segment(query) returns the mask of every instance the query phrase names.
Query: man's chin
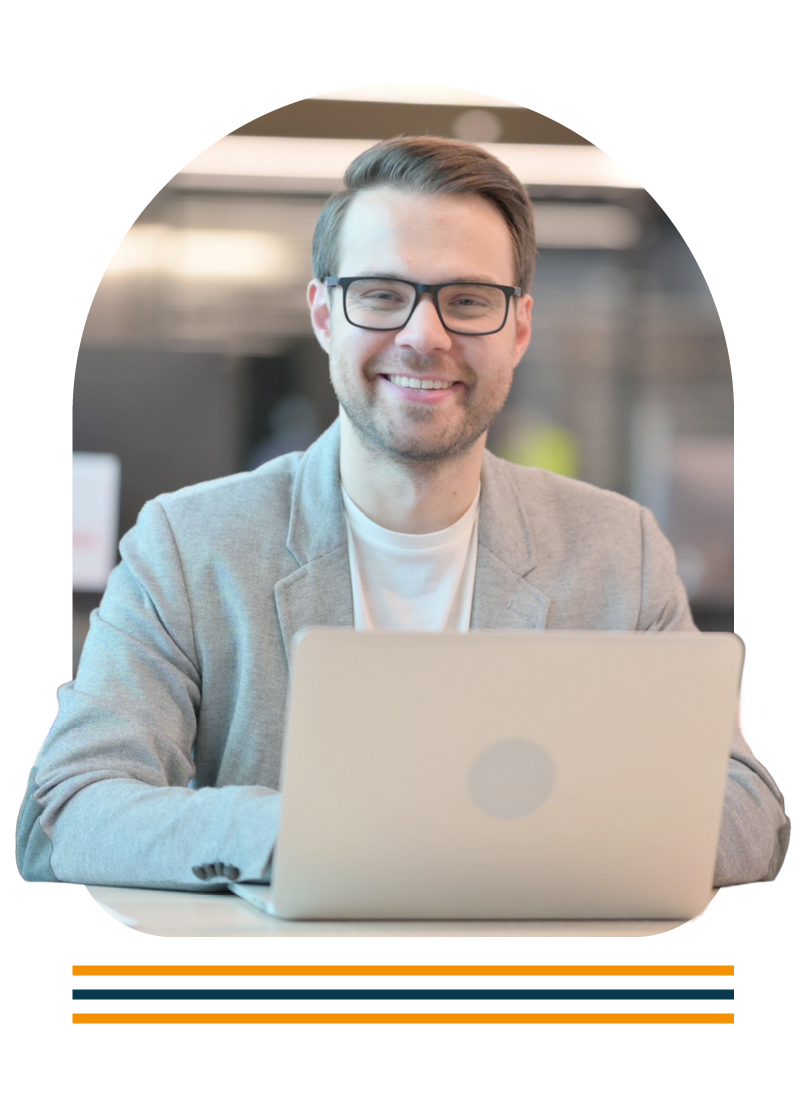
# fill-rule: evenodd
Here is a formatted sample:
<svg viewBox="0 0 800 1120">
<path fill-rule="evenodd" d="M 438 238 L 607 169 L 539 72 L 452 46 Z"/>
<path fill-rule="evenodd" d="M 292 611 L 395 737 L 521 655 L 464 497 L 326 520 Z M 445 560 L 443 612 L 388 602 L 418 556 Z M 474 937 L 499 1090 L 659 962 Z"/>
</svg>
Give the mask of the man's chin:
<svg viewBox="0 0 800 1120">
<path fill-rule="evenodd" d="M 483 433 L 456 433 L 382 432 L 374 431 L 370 440 L 374 447 L 397 460 L 412 463 L 432 463 L 459 458 L 466 454 Z"/>
<path fill-rule="evenodd" d="M 415 463 L 434 463 L 463 457 L 485 433 L 487 426 L 479 424 L 453 423 L 427 422 L 421 417 L 406 417 L 405 421 L 387 417 L 356 408 L 340 400 L 352 427 L 358 434 L 363 444 L 376 452 L 400 462 Z"/>
</svg>

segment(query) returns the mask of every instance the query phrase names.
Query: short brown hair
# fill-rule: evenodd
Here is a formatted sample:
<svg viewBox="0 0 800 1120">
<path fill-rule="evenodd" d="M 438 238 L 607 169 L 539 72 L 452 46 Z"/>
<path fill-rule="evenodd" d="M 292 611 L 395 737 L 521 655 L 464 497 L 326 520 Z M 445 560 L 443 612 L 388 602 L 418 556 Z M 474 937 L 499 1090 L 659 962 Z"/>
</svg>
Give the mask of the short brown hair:
<svg viewBox="0 0 800 1120">
<path fill-rule="evenodd" d="M 515 282 L 525 293 L 531 287 L 535 266 L 536 246 L 532 203 L 523 185 L 501 161 L 476 145 L 439 137 L 413 136 L 395 138 L 378 143 L 356 157 L 344 173 L 344 189 L 329 197 L 316 225 L 312 248 L 312 261 L 315 279 L 324 280 L 326 276 L 337 275 L 340 233 L 346 210 L 356 193 L 381 186 L 422 193 L 475 194 L 484 197 L 499 209 L 507 224 L 512 238 L 516 273 Z"/>
</svg>

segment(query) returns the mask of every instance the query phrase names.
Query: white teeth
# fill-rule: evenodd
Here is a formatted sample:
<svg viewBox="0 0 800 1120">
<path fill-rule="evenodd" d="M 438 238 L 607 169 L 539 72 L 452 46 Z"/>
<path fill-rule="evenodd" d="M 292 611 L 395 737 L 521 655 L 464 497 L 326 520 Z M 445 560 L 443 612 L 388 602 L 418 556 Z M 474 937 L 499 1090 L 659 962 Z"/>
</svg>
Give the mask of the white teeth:
<svg viewBox="0 0 800 1120">
<path fill-rule="evenodd" d="M 390 382 L 400 387 L 406 387 L 414 389 L 422 389 L 426 390 L 445 389 L 450 387 L 450 383 L 446 382 L 427 379 L 421 380 L 404 376 L 389 375 Z"/>
</svg>

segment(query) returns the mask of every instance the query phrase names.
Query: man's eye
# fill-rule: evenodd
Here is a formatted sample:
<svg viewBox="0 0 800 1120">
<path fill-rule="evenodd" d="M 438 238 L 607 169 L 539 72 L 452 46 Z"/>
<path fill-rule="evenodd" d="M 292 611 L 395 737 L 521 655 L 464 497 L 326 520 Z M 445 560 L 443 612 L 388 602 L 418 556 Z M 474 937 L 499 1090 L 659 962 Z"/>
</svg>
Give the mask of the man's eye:
<svg viewBox="0 0 800 1120">
<path fill-rule="evenodd" d="M 447 297 L 445 303 L 446 307 L 454 312 L 459 311 L 477 311 L 486 310 L 490 306 L 489 301 L 482 297 L 472 294 L 459 294 Z"/>
<path fill-rule="evenodd" d="M 405 294 L 389 289 L 373 289 L 368 291 L 355 291 L 353 295 L 359 302 L 373 305 L 394 306 L 402 305 L 407 302 L 408 298 Z"/>
</svg>

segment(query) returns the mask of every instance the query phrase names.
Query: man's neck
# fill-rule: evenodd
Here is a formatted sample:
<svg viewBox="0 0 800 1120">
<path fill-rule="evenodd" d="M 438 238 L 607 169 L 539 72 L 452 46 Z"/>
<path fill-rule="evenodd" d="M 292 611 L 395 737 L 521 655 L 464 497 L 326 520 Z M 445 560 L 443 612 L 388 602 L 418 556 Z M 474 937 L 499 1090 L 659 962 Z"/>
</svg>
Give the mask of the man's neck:
<svg viewBox="0 0 800 1120">
<path fill-rule="evenodd" d="M 340 478 L 346 492 L 353 502 L 375 523 L 396 532 L 418 534 L 437 532 L 452 525 L 469 509 L 478 491 L 485 441 L 484 435 L 461 456 L 442 460 L 417 462 L 393 458 L 365 444 L 346 416 L 341 415 Z"/>
</svg>

